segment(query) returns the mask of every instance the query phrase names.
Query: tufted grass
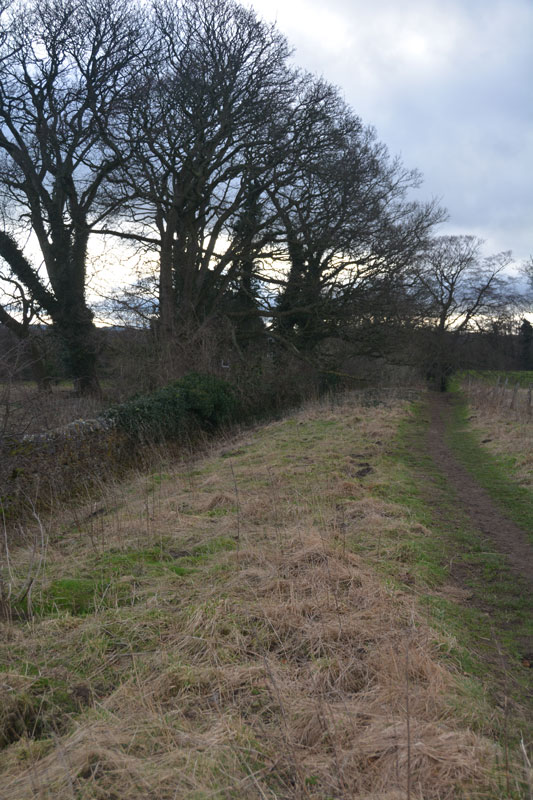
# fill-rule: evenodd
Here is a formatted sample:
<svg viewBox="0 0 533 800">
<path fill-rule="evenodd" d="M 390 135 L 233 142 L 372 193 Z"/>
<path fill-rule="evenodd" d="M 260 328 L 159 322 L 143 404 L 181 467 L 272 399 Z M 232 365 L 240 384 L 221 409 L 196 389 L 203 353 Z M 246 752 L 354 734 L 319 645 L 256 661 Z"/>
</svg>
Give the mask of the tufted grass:
<svg viewBox="0 0 533 800">
<path fill-rule="evenodd" d="M 338 402 L 312 405 L 291 416 L 216 444 L 202 457 L 175 462 L 108 488 L 97 506 L 92 501 L 46 521 L 47 559 L 34 591 L 34 616 L 4 622 L 0 647 L 3 749 L 0 753 L 0 796 L 18 798 L 135 799 L 206 798 L 404 798 L 409 778 L 414 799 L 519 797 L 525 778 L 514 747 L 506 754 L 503 711 L 494 706 L 485 681 L 476 673 L 477 655 L 458 635 L 463 600 L 449 591 L 447 572 L 429 552 L 433 524 L 416 492 L 412 467 L 390 444 L 413 413 L 411 405 L 391 397 L 370 407 L 349 396 Z M 38 608 L 37 600 L 59 587 L 67 595 L 65 581 L 86 600 L 86 612 L 77 614 L 72 607 Z M 11 572 L 22 581 L 32 557 L 33 534 L 28 530 L 11 552 Z M 447 604 L 456 611 L 458 629 L 452 629 Z M 430 613 L 424 597 L 435 599 Z"/>
</svg>

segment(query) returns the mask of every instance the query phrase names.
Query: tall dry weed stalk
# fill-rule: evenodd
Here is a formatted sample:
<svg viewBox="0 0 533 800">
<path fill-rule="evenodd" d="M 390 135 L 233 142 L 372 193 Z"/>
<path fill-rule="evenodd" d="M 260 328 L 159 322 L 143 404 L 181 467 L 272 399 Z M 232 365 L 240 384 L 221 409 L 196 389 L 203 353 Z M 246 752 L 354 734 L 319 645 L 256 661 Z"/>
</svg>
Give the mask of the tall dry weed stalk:
<svg viewBox="0 0 533 800">
<path fill-rule="evenodd" d="M 240 500 L 238 487 L 234 469 L 232 464 L 230 461 L 230 468 L 235 496 L 236 508 L 236 531 L 237 551 L 240 551 L 241 543 L 241 504 Z"/>
<path fill-rule="evenodd" d="M 3 534 L 2 545 L 0 549 L 0 620 L 12 622 L 14 614 L 24 614 L 30 620 L 33 616 L 33 608 L 32 601 L 33 589 L 44 572 L 48 542 L 48 536 L 41 518 L 30 501 L 34 522 L 33 529 L 31 554 L 28 563 L 22 573 L 14 570 L 10 553 L 10 545 L 8 531 L 5 516 L 2 511 L 2 524 Z M 25 543 L 28 535 L 20 523 L 18 529 L 18 544 Z"/>
<path fill-rule="evenodd" d="M 533 416 L 532 399 L 532 386 L 522 388 L 516 381 L 510 389 L 509 384 L 509 378 L 498 378 L 497 382 L 491 385 L 485 381 L 475 380 L 470 377 L 463 387 L 471 404 L 486 411 L 494 410 L 501 414 L 511 417 L 519 421 L 529 422 Z"/>
</svg>

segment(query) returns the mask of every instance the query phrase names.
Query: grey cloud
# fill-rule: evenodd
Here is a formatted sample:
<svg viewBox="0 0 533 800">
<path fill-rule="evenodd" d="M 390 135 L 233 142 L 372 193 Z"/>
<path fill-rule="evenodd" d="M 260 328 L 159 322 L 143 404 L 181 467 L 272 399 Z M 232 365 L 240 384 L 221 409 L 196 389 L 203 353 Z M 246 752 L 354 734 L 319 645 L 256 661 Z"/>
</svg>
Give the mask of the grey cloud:
<svg viewBox="0 0 533 800">
<path fill-rule="evenodd" d="M 447 231 L 471 232 L 481 236 L 497 249 L 512 249 L 517 259 L 526 259 L 532 252 L 533 193 L 530 186 L 533 172 L 533 45 L 533 4 L 527 0 L 409 0 L 375 0 L 371 6 L 362 0 L 293 0 L 278 7 L 278 23 L 296 49 L 295 60 L 309 70 L 316 71 L 340 86 L 347 100 L 367 123 L 374 125 L 392 153 L 401 153 L 406 165 L 419 167 L 426 179 L 420 196 L 439 196 L 451 213 Z M 254 0 L 258 12 L 272 19 L 277 7 L 267 0 Z M 338 32 L 338 47 L 331 40 Z"/>
</svg>

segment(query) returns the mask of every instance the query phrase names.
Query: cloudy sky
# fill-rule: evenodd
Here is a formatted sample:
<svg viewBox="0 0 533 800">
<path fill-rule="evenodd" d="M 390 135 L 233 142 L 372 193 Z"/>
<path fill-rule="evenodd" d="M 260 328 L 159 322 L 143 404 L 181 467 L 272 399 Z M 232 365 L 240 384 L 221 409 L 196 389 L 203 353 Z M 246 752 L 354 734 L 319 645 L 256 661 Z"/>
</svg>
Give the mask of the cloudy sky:
<svg viewBox="0 0 533 800">
<path fill-rule="evenodd" d="M 339 86 L 346 100 L 366 123 L 373 125 L 392 153 L 401 155 L 406 166 L 419 168 L 425 177 L 420 197 L 437 196 L 449 211 L 450 219 L 441 229 L 441 233 L 472 233 L 486 240 L 486 254 L 510 249 L 519 262 L 533 256 L 533 0 L 371 0 L 252 0 L 248 0 L 262 18 L 276 21 L 295 49 L 294 58 L 299 65 L 322 76 Z"/>
</svg>

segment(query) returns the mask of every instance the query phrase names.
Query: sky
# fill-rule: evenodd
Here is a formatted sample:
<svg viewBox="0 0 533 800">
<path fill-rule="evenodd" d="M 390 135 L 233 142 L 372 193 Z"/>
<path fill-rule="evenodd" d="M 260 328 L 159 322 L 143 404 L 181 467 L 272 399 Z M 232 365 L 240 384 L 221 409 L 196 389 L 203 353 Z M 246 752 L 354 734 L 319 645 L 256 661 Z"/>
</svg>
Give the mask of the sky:
<svg viewBox="0 0 533 800">
<path fill-rule="evenodd" d="M 393 155 L 401 155 L 404 165 L 421 171 L 425 180 L 418 196 L 421 200 L 436 196 L 448 210 L 449 219 L 438 231 L 443 234 L 473 234 L 485 240 L 485 255 L 511 249 L 517 262 L 533 257 L 533 0 L 339 0 L 249 0 L 260 17 L 276 23 L 294 49 L 293 57 L 296 64 L 335 83 L 348 103 L 366 124 L 373 125 Z"/>
</svg>

